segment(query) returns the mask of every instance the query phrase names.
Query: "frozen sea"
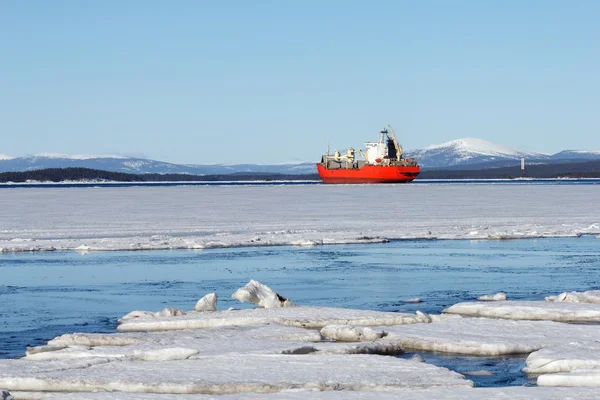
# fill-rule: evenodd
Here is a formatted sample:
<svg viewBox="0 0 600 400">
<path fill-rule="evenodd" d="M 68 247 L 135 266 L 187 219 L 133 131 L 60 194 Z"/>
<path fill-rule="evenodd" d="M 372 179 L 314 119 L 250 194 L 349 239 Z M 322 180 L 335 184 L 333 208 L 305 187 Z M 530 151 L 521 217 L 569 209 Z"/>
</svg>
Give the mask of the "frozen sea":
<svg viewBox="0 0 600 400">
<path fill-rule="evenodd" d="M 453 304 L 504 290 L 511 300 L 539 300 L 562 292 L 600 289 L 600 190 L 596 184 L 453 184 L 390 185 L 386 186 L 260 185 L 101 187 L 13 187 L 0 193 L 0 358 L 22 357 L 26 346 L 39 345 L 60 334 L 75 332 L 115 332 L 117 318 L 134 309 L 158 311 L 170 306 L 189 310 L 202 295 L 215 291 L 219 296 L 218 309 L 247 306 L 230 299 L 231 293 L 252 279 L 260 280 L 298 304 L 378 310 L 436 313 Z M 525 385 L 529 382 L 519 371 L 525 358 L 458 357 L 422 353 L 426 361 L 462 372 L 484 369 L 495 373 L 492 377 L 468 377 L 483 386 Z M 416 296 L 422 303 L 403 302 Z"/>
</svg>

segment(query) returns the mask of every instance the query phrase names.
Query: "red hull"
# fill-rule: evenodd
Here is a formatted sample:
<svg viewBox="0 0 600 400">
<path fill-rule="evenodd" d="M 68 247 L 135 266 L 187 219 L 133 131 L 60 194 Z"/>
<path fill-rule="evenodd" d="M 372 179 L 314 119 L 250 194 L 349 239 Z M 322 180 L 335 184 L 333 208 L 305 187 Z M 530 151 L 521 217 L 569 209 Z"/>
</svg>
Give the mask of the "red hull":
<svg viewBox="0 0 600 400">
<path fill-rule="evenodd" d="M 380 183 L 406 183 L 415 179 L 420 171 L 420 166 L 388 166 L 366 165 L 359 169 L 327 169 L 321 164 L 317 164 L 317 168 L 322 181 L 327 184 Z"/>
</svg>

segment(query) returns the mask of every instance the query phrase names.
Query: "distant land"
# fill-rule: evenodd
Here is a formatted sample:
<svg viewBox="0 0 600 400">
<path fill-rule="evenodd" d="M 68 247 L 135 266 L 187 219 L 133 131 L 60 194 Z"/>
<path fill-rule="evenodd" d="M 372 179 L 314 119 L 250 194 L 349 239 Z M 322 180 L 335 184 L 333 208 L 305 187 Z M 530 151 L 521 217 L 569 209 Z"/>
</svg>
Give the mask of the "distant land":
<svg viewBox="0 0 600 400">
<path fill-rule="evenodd" d="M 52 168 L 81 168 L 135 174 L 185 174 L 198 176 L 209 175 L 221 175 L 239 173 L 262 174 L 305 175 L 316 174 L 316 164 L 320 159 L 321 154 L 315 154 L 314 162 L 304 162 L 260 165 L 262 164 L 176 164 L 148 159 L 111 155 L 71 155 L 47 153 L 20 157 L 13 157 L 0 153 L 0 172 L 31 171 Z M 600 151 L 576 150 L 565 150 L 551 155 L 547 154 L 517 150 L 476 138 L 464 138 L 420 149 L 405 151 L 404 157 L 417 158 L 423 172 L 433 170 L 479 170 L 515 166 L 523 156 L 527 165 L 581 163 L 600 159 Z"/>
<path fill-rule="evenodd" d="M 213 175 L 168 174 L 132 174 L 83 168 L 53 168 L 47 169 L 19 172 L 6 172 L 0 173 L 0 183 L 62 182 L 181 182 L 256 181 L 285 181 L 320 180 L 319 174 L 288 174 L 266 173 L 240 173 Z M 539 164 L 530 166 L 526 170 L 526 177 L 531 178 L 600 178 L 600 160 L 575 163 L 553 164 Z M 521 177 L 520 165 L 477 170 L 458 170 L 454 169 L 422 171 L 417 180 L 434 179 L 512 179 Z"/>
</svg>

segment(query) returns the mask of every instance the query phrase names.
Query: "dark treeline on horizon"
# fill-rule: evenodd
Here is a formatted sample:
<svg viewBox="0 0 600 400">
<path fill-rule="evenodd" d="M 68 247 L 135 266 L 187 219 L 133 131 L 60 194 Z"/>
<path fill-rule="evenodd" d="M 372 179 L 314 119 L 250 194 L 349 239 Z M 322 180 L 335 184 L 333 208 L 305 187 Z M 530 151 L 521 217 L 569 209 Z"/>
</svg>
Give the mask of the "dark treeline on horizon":
<svg viewBox="0 0 600 400">
<path fill-rule="evenodd" d="M 29 181 L 44 182 L 87 181 L 140 182 L 181 182 L 204 181 L 253 181 L 316 180 L 320 179 L 318 174 L 305 174 L 301 175 L 293 174 L 259 173 L 241 173 L 210 175 L 164 174 L 133 174 L 100 170 L 84 168 L 52 168 L 20 172 L 6 172 L 0 173 L 0 183 L 24 183 Z M 600 161 L 591 161 L 576 163 L 530 165 L 526 167 L 526 177 L 537 178 L 600 178 Z M 417 179 L 511 179 L 521 177 L 520 166 L 475 170 L 425 170 L 421 172 Z"/>
<path fill-rule="evenodd" d="M 595 161 L 558 164 L 548 164 L 526 165 L 525 172 L 525 177 L 536 178 L 600 178 L 600 160 Z M 515 166 L 475 170 L 422 170 L 417 179 L 511 179 L 521 177 L 521 170 L 520 165 Z"/>
<path fill-rule="evenodd" d="M 161 174 L 133 174 L 92 169 L 84 168 L 51 168 L 20 172 L 6 172 L 0 173 L 0 182 L 5 183 L 9 182 L 20 183 L 29 181 L 48 182 L 79 181 L 104 181 L 127 182 L 186 182 L 197 181 L 241 181 L 264 180 L 312 180 L 319 179 L 318 174 L 301 175 L 258 173 L 240 173 L 216 175 Z"/>
</svg>

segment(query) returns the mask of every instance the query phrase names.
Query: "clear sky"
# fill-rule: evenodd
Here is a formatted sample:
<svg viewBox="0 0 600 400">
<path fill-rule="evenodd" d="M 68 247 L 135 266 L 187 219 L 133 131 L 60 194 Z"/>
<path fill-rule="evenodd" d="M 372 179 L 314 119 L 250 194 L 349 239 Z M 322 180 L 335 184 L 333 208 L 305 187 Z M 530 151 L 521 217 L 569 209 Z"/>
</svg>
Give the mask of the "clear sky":
<svg viewBox="0 0 600 400">
<path fill-rule="evenodd" d="M 140 156 L 178 163 L 318 161 L 331 139 L 332 147 L 361 147 L 363 141 L 375 139 L 377 131 L 390 122 L 405 148 L 418 148 L 463 137 L 475 137 L 530 151 L 555 152 L 564 149 L 600 150 L 600 1 L 507 0 L 371 1 L 330 0 L 230 1 L 85 1 L 3 0 L 0 6 L 0 153 L 16 156 L 45 152 L 84 154 L 109 153 Z"/>
</svg>

